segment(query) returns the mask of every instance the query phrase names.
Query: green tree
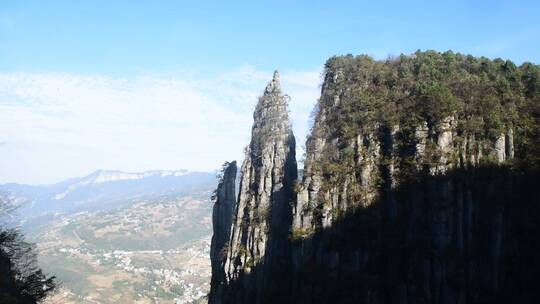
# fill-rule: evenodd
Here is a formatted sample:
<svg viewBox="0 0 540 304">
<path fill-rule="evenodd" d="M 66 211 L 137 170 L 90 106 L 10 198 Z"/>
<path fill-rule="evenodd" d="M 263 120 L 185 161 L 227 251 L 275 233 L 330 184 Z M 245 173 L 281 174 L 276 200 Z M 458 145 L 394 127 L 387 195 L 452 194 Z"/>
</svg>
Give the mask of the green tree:
<svg viewBox="0 0 540 304">
<path fill-rule="evenodd" d="M 34 245 L 25 241 L 22 233 L 15 229 L 5 227 L 5 225 L 0 225 L 0 303 L 27 304 L 39 303 L 56 288 L 55 277 L 47 277 L 37 265 L 37 257 Z M 15 209 L 6 195 L 0 198 L 0 215 L 4 216 Z"/>
</svg>

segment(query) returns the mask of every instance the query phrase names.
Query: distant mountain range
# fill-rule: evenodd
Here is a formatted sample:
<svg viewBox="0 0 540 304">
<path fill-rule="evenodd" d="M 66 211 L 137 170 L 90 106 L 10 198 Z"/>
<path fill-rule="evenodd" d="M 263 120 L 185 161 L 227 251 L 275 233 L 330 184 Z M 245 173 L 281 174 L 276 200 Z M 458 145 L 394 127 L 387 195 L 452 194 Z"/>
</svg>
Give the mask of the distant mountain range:
<svg viewBox="0 0 540 304">
<path fill-rule="evenodd" d="M 0 185 L 0 192 L 10 196 L 20 203 L 19 214 L 24 218 L 55 213 L 69 213 L 83 211 L 92 211 L 119 207 L 123 204 L 128 203 L 133 199 L 148 196 L 175 194 L 186 194 L 190 192 L 204 191 L 215 187 L 217 175 L 213 172 L 190 172 L 186 170 L 157 170 L 134 173 L 119 171 L 98 170 L 85 177 L 69 179 L 52 185 L 29 185 L 12 183 Z"/>
</svg>

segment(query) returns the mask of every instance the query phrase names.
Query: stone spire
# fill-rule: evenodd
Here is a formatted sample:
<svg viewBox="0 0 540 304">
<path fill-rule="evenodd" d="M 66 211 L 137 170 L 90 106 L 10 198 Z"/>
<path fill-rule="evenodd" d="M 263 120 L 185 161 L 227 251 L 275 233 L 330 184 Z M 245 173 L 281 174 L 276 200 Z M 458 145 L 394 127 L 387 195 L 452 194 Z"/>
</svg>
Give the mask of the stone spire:
<svg viewBox="0 0 540 304">
<path fill-rule="evenodd" d="M 295 140 L 289 120 L 287 106 L 289 98 L 282 93 L 279 78 L 279 74 L 276 70 L 272 80 L 268 84 L 255 109 L 251 142 L 245 151 L 245 158 L 242 166 L 238 200 L 232 230 L 227 258 L 224 269 L 228 282 L 234 281 L 238 289 L 230 285 L 220 298 L 222 303 L 261 303 L 264 296 L 265 282 L 273 281 L 282 272 L 288 270 L 290 251 L 288 243 L 288 235 L 292 224 L 293 185 L 297 177 L 297 167 L 295 155 Z M 210 303 L 220 303 L 212 299 Z M 273 267 L 265 268 L 265 264 Z"/>
<path fill-rule="evenodd" d="M 270 94 L 274 89 L 276 89 L 280 90 L 280 78 L 279 71 L 274 71 L 274 72 L 272 81 L 268 83 L 268 84 L 265 91 L 266 94 Z"/>
</svg>

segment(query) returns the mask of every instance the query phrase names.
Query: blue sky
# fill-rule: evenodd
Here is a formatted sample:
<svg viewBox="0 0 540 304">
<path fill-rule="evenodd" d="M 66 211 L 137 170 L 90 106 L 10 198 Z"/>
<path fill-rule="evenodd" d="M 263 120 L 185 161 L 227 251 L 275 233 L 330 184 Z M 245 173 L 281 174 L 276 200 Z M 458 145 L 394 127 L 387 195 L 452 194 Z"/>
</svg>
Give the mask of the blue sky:
<svg viewBox="0 0 540 304">
<path fill-rule="evenodd" d="M 366 53 L 381 57 L 391 54 L 409 53 L 419 49 L 453 50 L 491 57 L 509 58 L 517 62 L 540 61 L 540 1 L 299 1 L 109 1 L 21 1 L 3 0 L 0 4 L 0 71 L 50 71 L 119 74 L 146 71 L 172 71 L 189 68 L 211 72 L 227 70 L 246 63 L 264 71 L 278 67 L 292 69 L 308 69 L 321 66 L 328 57 L 337 54 Z"/>
<path fill-rule="evenodd" d="M 84 175 L 96 169 L 117 169 L 131 171 L 166 169 L 212 170 L 225 160 L 241 160 L 243 145 L 248 144 L 252 109 L 274 69 L 281 69 L 284 89 L 292 98 L 290 107 L 293 126 L 301 146 L 308 131 L 309 115 L 318 95 L 322 65 L 331 55 L 367 53 L 377 58 L 428 49 L 445 50 L 509 59 L 519 64 L 525 61 L 540 62 L 540 4 L 536 1 L 266 1 L 134 1 L 24 1 L 0 0 L 0 182 L 51 183 L 65 178 Z"/>
</svg>

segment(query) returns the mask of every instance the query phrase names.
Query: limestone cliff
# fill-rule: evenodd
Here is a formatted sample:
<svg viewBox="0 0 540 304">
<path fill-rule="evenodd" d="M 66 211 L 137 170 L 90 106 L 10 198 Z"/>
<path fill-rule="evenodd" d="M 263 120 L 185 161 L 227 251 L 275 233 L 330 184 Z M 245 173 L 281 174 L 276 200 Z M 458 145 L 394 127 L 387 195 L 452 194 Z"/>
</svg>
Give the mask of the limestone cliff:
<svg viewBox="0 0 540 304">
<path fill-rule="evenodd" d="M 290 298 L 293 303 L 325 303 L 333 301 L 351 303 L 491 303 L 508 300 L 516 296 L 515 289 L 531 288 L 531 269 L 516 261 L 531 254 L 537 245 L 529 245 L 531 241 L 538 242 L 538 237 L 521 237 L 521 233 L 538 233 L 540 195 L 532 179 L 538 172 L 527 176 L 516 174 L 515 147 L 514 128 L 521 123 L 509 117 L 495 130 L 485 124 L 469 129 L 470 122 L 494 119 L 481 113 L 472 113 L 458 108 L 436 118 L 421 114 L 421 104 L 401 105 L 404 112 L 393 117 L 387 106 L 395 101 L 381 98 L 379 105 L 371 103 L 381 91 L 377 70 L 395 62 L 376 62 L 366 57 L 346 57 L 330 60 L 327 66 L 319 108 L 311 136 L 307 143 L 307 157 L 294 211 L 293 238 L 293 294 Z M 500 115 L 505 115 L 518 105 L 499 97 L 494 105 L 502 109 Z M 519 146 L 532 139 L 518 138 Z M 460 92 L 454 91 L 446 98 L 456 98 Z M 394 89 L 404 91 L 408 89 L 396 85 Z M 418 98 L 409 91 L 407 98 Z M 539 270 L 538 263 L 533 262 L 533 269 Z M 335 122 L 339 119 L 346 121 L 345 125 Z M 523 114 L 523 119 L 529 119 L 529 114 Z"/>
<path fill-rule="evenodd" d="M 221 285 L 226 279 L 224 268 L 229 244 L 230 233 L 236 204 L 235 184 L 236 180 L 237 168 L 236 161 L 224 164 L 221 174 L 222 175 L 216 191 L 214 195 L 214 203 L 212 217 L 213 231 L 210 254 L 212 271 L 211 288 L 210 294 L 212 298 L 212 302 L 220 302 L 213 299 L 219 299 L 222 292 Z"/>
<path fill-rule="evenodd" d="M 260 108 L 274 98 L 275 80 L 270 84 L 256 109 L 251 145 L 247 149 L 228 258 L 225 268 L 228 280 L 222 285 L 226 293 L 219 299 L 225 303 L 504 303 L 511 302 L 536 303 L 540 296 L 534 285 L 540 278 L 540 263 L 533 257 L 540 248 L 540 190 L 536 185 L 539 175 L 540 67 L 528 63 L 518 67 L 507 61 L 428 51 L 381 61 L 364 56 L 333 57 L 326 63 L 321 93 L 311 134 L 307 141 L 303 177 L 292 190 L 295 177 L 294 142 L 287 119 L 275 121 Z M 285 143 L 277 162 L 270 160 L 277 141 Z M 269 195 L 277 182 L 277 189 L 288 188 L 279 195 Z M 270 214 L 270 219 L 260 222 L 259 214 Z M 275 170 L 281 178 L 269 179 Z"/>
<path fill-rule="evenodd" d="M 290 270 L 290 245 L 288 241 L 292 218 L 291 208 L 295 199 L 293 187 L 297 176 L 297 166 L 295 156 L 295 139 L 290 126 L 287 107 L 288 97 L 281 92 L 279 73 L 276 71 L 271 82 L 267 86 L 255 109 L 251 144 L 245 149 L 245 158 L 240 172 L 241 176 L 238 199 L 224 269 L 226 276 L 225 285 L 226 291 L 220 300 L 226 303 L 262 303 L 265 294 L 271 291 L 277 297 L 279 293 L 288 293 L 288 285 L 280 286 L 278 277 Z"/>
</svg>

